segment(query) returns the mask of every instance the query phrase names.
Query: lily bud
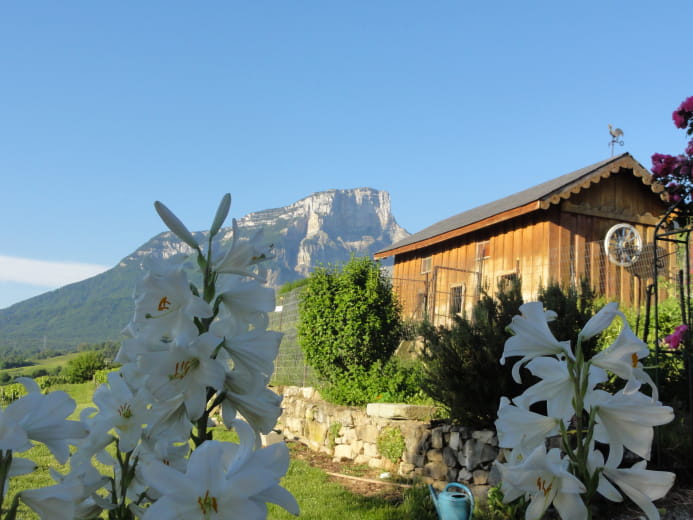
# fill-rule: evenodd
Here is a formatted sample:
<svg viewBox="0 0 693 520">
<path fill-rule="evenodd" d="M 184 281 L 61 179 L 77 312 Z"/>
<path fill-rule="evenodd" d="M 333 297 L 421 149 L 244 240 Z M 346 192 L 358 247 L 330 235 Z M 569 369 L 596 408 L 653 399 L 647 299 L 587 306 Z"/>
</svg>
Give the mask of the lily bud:
<svg viewBox="0 0 693 520">
<path fill-rule="evenodd" d="M 194 249 L 199 251 L 199 246 L 192 234 L 177 216 L 160 201 L 156 201 L 154 205 L 157 212 L 163 221 L 170 230 L 184 242 Z"/>
<path fill-rule="evenodd" d="M 210 238 L 216 235 L 220 229 L 229 212 L 231 201 L 231 197 L 229 193 L 226 193 L 223 197 L 220 203 L 215 216 L 214 220 L 210 229 Z"/>
</svg>

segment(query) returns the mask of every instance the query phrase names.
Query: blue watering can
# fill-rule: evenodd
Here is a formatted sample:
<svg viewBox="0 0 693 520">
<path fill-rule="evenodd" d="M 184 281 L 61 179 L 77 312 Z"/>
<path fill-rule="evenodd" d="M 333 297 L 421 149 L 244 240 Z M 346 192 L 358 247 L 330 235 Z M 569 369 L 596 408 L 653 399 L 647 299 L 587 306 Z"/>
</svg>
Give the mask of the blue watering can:
<svg viewBox="0 0 693 520">
<path fill-rule="evenodd" d="M 443 491 L 439 493 L 436 492 L 432 485 L 429 484 L 429 490 L 440 520 L 471 520 L 474 507 L 474 500 L 472 492 L 464 484 L 453 482 L 446 485 Z M 456 487 L 460 490 L 449 490 Z"/>
</svg>

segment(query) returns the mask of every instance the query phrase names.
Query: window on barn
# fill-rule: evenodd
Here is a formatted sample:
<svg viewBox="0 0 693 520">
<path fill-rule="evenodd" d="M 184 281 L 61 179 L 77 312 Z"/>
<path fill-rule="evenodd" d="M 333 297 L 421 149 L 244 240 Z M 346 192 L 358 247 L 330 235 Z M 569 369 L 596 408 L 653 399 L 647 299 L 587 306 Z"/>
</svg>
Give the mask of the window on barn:
<svg viewBox="0 0 693 520">
<path fill-rule="evenodd" d="M 449 312 L 451 316 L 457 315 L 461 315 L 463 311 L 463 305 L 465 293 L 465 288 L 464 284 L 455 284 L 450 287 L 450 291 Z"/>
<path fill-rule="evenodd" d="M 498 279 L 501 284 L 505 287 L 509 286 L 511 283 L 519 278 L 518 273 L 514 272 L 510 273 L 509 273 L 498 276 Z"/>
<path fill-rule="evenodd" d="M 478 242 L 476 245 L 476 260 L 479 261 L 489 258 L 490 254 L 489 253 L 489 245 L 490 243 L 487 239 L 486 241 Z"/>
<path fill-rule="evenodd" d="M 432 268 L 432 259 L 431 255 L 426 257 L 422 258 L 421 269 L 421 274 L 427 273 L 431 272 Z"/>
</svg>

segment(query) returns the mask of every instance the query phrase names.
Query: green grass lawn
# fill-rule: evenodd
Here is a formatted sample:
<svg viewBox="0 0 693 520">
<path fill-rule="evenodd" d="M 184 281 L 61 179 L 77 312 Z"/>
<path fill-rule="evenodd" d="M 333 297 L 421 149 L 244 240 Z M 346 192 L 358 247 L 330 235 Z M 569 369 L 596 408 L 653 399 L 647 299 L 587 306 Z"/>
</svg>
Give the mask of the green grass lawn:
<svg viewBox="0 0 693 520">
<path fill-rule="evenodd" d="M 351 493 L 336 482 L 330 482 L 324 472 L 311 466 L 303 460 L 291 461 L 289 469 L 281 484 L 294 494 L 301 510 L 300 519 L 319 520 L 334 518 L 344 519 L 395 520 L 403 519 L 430 520 L 437 518 L 430 502 L 427 488 L 422 486 L 413 488 L 406 493 L 404 503 L 392 504 L 388 499 L 379 496 L 368 497 Z M 269 519 L 278 520 L 295 518 L 283 509 L 270 504 Z"/>
<path fill-rule="evenodd" d="M 301 511 L 300 518 L 320 520 L 332 518 L 374 520 L 390 520 L 401 519 L 432 520 L 436 518 L 430 503 L 427 489 L 422 486 L 413 488 L 406 494 L 403 503 L 394 504 L 384 496 L 367 497 L 351 493 L 337 483 L 329 481 L 326 473 L 302 460 L 292 460 L 287 473 L 282 481 L 282 485 L 291 492 L 298 501 Z M 6 507 L 16 492 L 25 489 L 47 486 L 53 483 L 48 470 L 52 467 L 63 473 L 68 472 L 69 466 L 59 466 L 50 453 L 43 445 L 39 445 L 31 450 L 19 455 L 34 460 L 39 468 L 33 473 L 12 479 L 5 503 Z M 70 418 L 76 419 L 82 409 L 92 405 L 91 398 L 94 388 L 92 383 L 55 386 L 54 390 L 65 390 L 77 401 L 77 408 Z M 270 505 L 268 518 L 277 520 L 295 518 L 280 507 Z M 214 439 L 233 441 L 237 439 L 234 433 L 218 427 L 214 433 Z M 33 512 L 20 505 L 18 518 L 30 520 L 38 518 Z"/>
</svg>

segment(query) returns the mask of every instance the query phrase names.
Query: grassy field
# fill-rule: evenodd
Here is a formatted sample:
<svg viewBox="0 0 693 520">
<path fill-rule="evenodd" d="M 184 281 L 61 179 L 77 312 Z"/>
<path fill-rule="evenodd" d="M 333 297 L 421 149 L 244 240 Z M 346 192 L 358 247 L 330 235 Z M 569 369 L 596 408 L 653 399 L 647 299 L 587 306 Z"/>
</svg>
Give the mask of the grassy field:
<svg viewBox="0 0 693 520">
<path fill-rule="evenodd" d="M 427 489 L 423 487 L 416 487 L 406 495 L 402 503 L 394 504 L 384 496 L 367 497 L 351 493 L 337 483 L 329 481 L 327 475 L 321 470 L 311 466 L 305 461 L 292 459 L 288 471 L 281 484 L 295 496 L 301 509 L 300 519 L 315 520 L 329 518 L 375 520 L 415 519 L 425 520 L 437 518 L 431 508 Z M 49 475 L 49 468 L 54 468 L 63 473 L 68 472 L 69 466 L 58 466 L 50 453 L 42 444 L 19 456 L 33 459 L 39 468 L 33 473 L 12 479 L 5 503 L 9 505 L 13 495 L 20 490 L 51 485 L 53 482 Z M 53 389 L 67 391 L 77 402 L 77 408 L 70 418 L 76 419 L 82 409 L 92 405 L 91 398 L 94 388 L 92 383 L 61 385 Z M 281 508 L 270 505 L 269 519 L 276 520 L 295 518 Z M 220 440 L 234 440 L 234 433 L 216 427 L 213 437 Z M 33 512 L 20 505 L 19 518 L 30 520 L 38 518 Z"/>
<path fill-rule="evenodd" d="M 67 365 L 68 361 L 80 355 L 80 352 L 74 352 L 63 355 L 49 358 L 36 360 L 32 360 L 35 364 L 28 366 L 5 369 L 0 369 L 0 375 L 6 374 L 13 379 L 20 376 L 28 376 L 38 369 L 43 369 L 50 373 L 58 367 L 64 367 Z"/>
</svg>

